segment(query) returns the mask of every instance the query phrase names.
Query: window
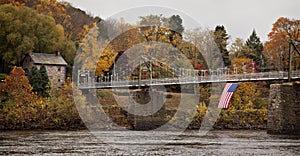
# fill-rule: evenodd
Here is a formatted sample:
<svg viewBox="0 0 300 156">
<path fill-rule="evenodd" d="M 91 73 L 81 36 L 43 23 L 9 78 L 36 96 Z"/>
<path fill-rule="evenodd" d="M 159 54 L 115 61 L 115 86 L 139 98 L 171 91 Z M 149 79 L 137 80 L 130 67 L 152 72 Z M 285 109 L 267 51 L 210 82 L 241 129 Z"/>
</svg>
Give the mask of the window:
<svg viewBox="0 0 300 156">
<path fill-rule="evenodd" d="M 61 67 L 58 67 L 58 71 L 60 72 L 61 71 Z"/>
</svg>

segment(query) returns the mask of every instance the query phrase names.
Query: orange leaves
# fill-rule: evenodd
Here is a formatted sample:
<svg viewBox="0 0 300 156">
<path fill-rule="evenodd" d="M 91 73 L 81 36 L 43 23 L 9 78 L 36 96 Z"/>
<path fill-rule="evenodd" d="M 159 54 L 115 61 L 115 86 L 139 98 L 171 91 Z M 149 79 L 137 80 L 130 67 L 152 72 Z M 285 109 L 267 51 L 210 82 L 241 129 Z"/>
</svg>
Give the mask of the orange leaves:
<svg viewBox="0 0 300 156">
<path fill-rule="evenodd" d="M 27 78 L 23 69 L 19 67 L 14 67 L 14 69 L 12 70 L 10 75 L 6 77 L 3 84 L 1 86 L 1 92 L 2 96 L 3 94 L 7 96 L 8 99 L 13 101 L 17 104 L 21 105 L 24 104 L 28 104 L 32 99 L 34 95 L 32 93 L 32 88 Z"/>
<path fill-rule="evenodd" d="M 14 6 L 24 6 L 25 4 L 24 2 L 28 2 L 26 1 L 28 0 L 23 0 L 25 1 L 23 2 L 22 1 L 10 0 L 9 0 L 10 4 L 12 4 Z"/>
<path fill-rule="evenodd" d="M 288 61 L 289 55 L 288 57 L 289 47 L 289 43 L 287 43 L 291 40 L 300 40 L 300 20 L 288 19 L 289 18 L 280 17 L 273 25 L 272 31 L 268 34 L 269 39 L 270 40 L 265 43 L 264 48 L 264 52 L 266 57 L 269 58 L 268 63 L 269 66 L 271 66 L 275 67 L 275 70 L 285 70 L 288 66 Z"/>
<path fill-rule="evenodd" d="M 235 67 L 237 72 L 238 73 L 242 73 L 246 72 L 247 73 L 251 73 L 252 71 L 252 60 L 247 58 L 234 58 L 231 63 L 231 68 L 233 69 L 229 70 L 234 72 L 235 71 Z"/>
</svg>

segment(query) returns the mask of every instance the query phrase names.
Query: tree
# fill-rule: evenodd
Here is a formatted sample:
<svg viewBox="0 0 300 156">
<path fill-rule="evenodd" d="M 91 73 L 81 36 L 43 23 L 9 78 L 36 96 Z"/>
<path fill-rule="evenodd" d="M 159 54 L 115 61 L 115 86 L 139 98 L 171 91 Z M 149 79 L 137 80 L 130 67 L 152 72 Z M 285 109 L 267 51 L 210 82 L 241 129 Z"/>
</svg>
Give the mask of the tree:
<svg viewBox="0 0 300 156">
<path fill-rule="evenodd" d="M 41 108 L 36 104 L 41 100 L 32 92 L 32 88 L 27 77 L 24 71 L 21 67 L 14 67 L 10 74 L 5 79 L 3 84 L 0 84 L 0 95 L 5 98 L 4 102 L 0 108 L 0 116 L 5 125 L 11 128 L 22 127 L 25 125 L 31 125 L 31 121 L 37 121 L 38 117 L 33 115 L 37 112 L 37 108 Z"/>
<path fill-rule="evenodd" d="M 71 18 L 67 13 L 65 6 L 67 6 L 70 4 L 66 2 L 59 2 L 56 0 L 42 0 L 40 1 L 36 1 L 32 2 L 35 4 L 31 4 L 34 9 L 39 13 L 46 15 L 51 16 L 55 19 L 56 22 L 61 24 L 66 28 L 70 27 L 71 26 L 70 19 Z"/>
<path fill-rule="evenodd" d="M 61 25 L 57 25 L 52 17 L 40 14 L 38 14 L 33 10 L 27 7 L 18 7 L 10 5 L 1 5 L 0 8 L 0 49 L 1 63 L 5 65 L 2 72 L 9 72 L 9 67 L 15 65 L 20 66 L 25 53 L 27 53 L 30 49 L 36 52 L 51 53 L 57 50 L 63 49 L 67 43 L 67 41 L 64 36 L 64 30 Z M 72 46 L 70 42 L 68 47 Z"/>
<path fill-rule="evenodd" d="M 29 81 L 31 85 L 33 88 L 33 92 L 35 92 L 39 93 L 39 94 L 43 92 L 43 90 L 41 82 L 42 80 L 41 75 L 37 67 L 35 66 L 33 66 L 29 74 Z"/>
<path fill-rule="evenodd" d="M 240 73 L 250 73 L 254 71 L 252 71 L 253 69 L 253 65 L 256 65 L 251 63 L 253 63 L 251 59 L 247 58 L 236 58 L 232 60 L 231 69 L 230 71 L 234 72 L 235 75 L 235 72 Z M 254 66 L 254 70 L 256 69 Z"/>
<path fill-rule="evenodd" d="M 289 19 L 284 17 L 280 17 L 273 25 L 273 26 L 272 30 L 268 35 L 269 40 L 264 44 L 264 54 L 268 60 L 267 62 L 269 66 L 273 66 L 276 70 L 287 70 L 288 66 L 289 54 L 289 42 L 290 40 L 299 41 L 300 39 L 300 20 Z"/>
<path fill-rule="evenodd" d="M 41 87 L 42 89 L 40 93 L 42 96 L 48 96 L 48 91 L 50 87 L 49 86 L 49 81 L 50 83 L 48 76 L 46 68 L 44 65 L 42 65 L 39 71 L 41 79 Z"/>
<path fill-rule="evenodd" d="M 100 36 L 98 27 L 95 22 L 93 28 L 89 30 L 88 31 L 88 32 L 84 39 L 83 39 L 81 44 L 79 48 L 79 52 L 80 52 L 75 59 L 76 62 L 78 66 L 79 67 L 96 73 L 97 76 L 101 76 L 104 72 L 108 71 L 110 67 L 113 63 L 113 61 L 117 54 L 114 50 L 111 45 L 106 46 L 108 47 L 102 47 L 107 43 Z"/>
<path fill-rule="evenodd" d="M 236 38 L 234 42 L 230 45 L 229 50 L 229 52 L 231 60 L 235 59 L 236 58 L 250 58 L 248 57 L 250 52 L 250 48 L 246 45 L 245 44 L 243 40 L 244 39 L 238 38 Z"/>
<path fill-rule="evenodd" d="M 163 21 L 164 19 L 164 23 L 163 25 L 168 28 L 170 29 L 171 34 L 169 36 L 170 41 L 172 44 L 175 38 L 177 34 L 178 35 L 179 35 L 181 39 L 182 35 L 182 34 L 184 30 L 184 28 L 182 24 L 182 20 L 180 16 L 178 15 L 172 15 L 172 16 L 168 18 L 164 18 Z"/>
<path fill-rule="evenodd" d="M 182 34 L 184 30 L 184 28 L 182 24 L 182 20 L 180 16 L 178 15 L 173 15 L 170 17 L 165 19 L 164 26 L 165 26 L 176 32 L 180 34 Z"/>
<path fill-rule="evenodd" d="M 141 16 L 140 19 L 139 25 L 141 28 L 141 33 L 145 41 L 157 41 L 161 42 L 170 43 L 172 44 L 172 46 L 176 47 L 181 43 L 182 39 L 182 33 L 184 29 L 182 25 L 182 20 L 180 16 L 178 15 L 174 15 L 168 18 L 164 17 L 161 15 L 150 15 L 148 16 Z"/>
<path fill-rule="evenodd" d="M 10 74 L 11 75 L 6 76 L 6 77 L 3 84 L 1 86 L 0 94 L 6 96 L 7 99 L 11 101 L 16 105 L 24 105 L 29 104 L 32 100 L 33 96 L 32 95 L 32 89 L 33 89 L 30 84 L 27 77 L 26 78 L 25 73 L 23 69 L 19 67 L 14 67 Z"/>
<path fill-rule="evenodd" d="M 221 26 L 217 25 L 219 26 L 216 26 L 214 33 L 214 38 L 217 45 L 220 51 L 220 52 L 222 55 L 224 63 L 225 66 L 229 66 L 230 65 L 229 54 L 228 50 L 227 49 L 228 42 L 226 41 L 230 38 L 229 37 L 226 31 L 224 26 L 223 25 Z"/>
<path fill-rule="evenodd" d="M 263 51 L 263 45 L 260 39 L 257 35 L 255 30 L 253 30 L 252 34 L 250 36 L 246 41 L 246 46 L 248 46 L 250 50 L 250 53 L 246 54 L 246 57 L 252 59 L 261 67 L 265 66 L 264 65 L 265 60 L 266 61 L 262 51 Z"/>
<path fill-rule="evenodd" d="M 239 83 L 239 86 L 233 96 L 233 98 L 231 102 L 231 105 L 229 109 L 237 110 L 254 109 L 259 109 L 266 108 L 267 106 L 267 100 L 262 98 L 262 93 L 263 89 L 259 87 L 259 85 L 253 82 L 242 82 L 244 83 Z"/>
<path fill-rule="evenodd" d="M 221 56 L 218 52 L 218 48 L 215 42 L 214 36 L 214 32 L 210 30 L 206 29 L 197 28 L 192 30 L 188 30 L 184 32 L 184 41 L 189 42 L 191 46 L 196 48 L 196 50 L 190 47 L 189 46 L 187 50 L 183 49 L 181 51 L 188 57 L 189 55 L 185 54 L 189 52 L 191 53 L 192 52 L 191 56 L 198 59 L 198 63 L 199 63 L 206 68 L 216 69 L 221 67 L 222 65 L 223 67 L 223 61 Z M 178 47 L 181 47 L 186 43 L 182 42 L 184 43 Z M 192 53 L 195 52 L 197 53 Z"/>
<path fill-rule="evenodd" d="M 49 84 L 50 81 L 49 80 L 46 68 L 44 65 L 42 65 L 39 70 L 36 66 L 33 66 L 29 74 L 29 81 L 33 88 L 33 91 L 37 93 L 42 96 L 48 96 Z"/>
</svg>

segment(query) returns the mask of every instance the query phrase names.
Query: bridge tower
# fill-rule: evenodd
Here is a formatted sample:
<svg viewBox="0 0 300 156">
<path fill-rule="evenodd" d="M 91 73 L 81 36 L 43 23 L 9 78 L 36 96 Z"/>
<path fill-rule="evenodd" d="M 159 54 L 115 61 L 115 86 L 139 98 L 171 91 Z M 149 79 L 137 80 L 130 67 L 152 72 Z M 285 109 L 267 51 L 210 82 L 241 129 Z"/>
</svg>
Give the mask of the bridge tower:
<svg viewBox="0 0 300 156">
<path fill-rule="evenodd" d="M 270 88 L 270 94 L 268 110 L 268 115 L 267 132 L 273 134 L 300 134 L 300 83 L 291 83 L 292 75 L 292 63 L 294 51 L 296 51 L 300 56 L 300 53 L 297 47 L 297 41 L 289 40 L 289 58 L 288 81 L 290 83 L 278 84 L 272 84 Z"/>
</svg>

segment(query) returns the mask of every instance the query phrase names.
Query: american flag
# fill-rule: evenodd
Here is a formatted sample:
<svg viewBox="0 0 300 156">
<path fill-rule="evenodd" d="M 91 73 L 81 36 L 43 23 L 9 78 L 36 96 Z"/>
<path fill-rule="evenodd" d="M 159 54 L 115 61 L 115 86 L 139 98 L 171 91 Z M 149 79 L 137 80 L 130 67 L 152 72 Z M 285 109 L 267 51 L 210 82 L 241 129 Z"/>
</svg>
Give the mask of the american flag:
<svg viewBox="0 0 300 156">
<path fill-rule="evenodd" d="M 219 103 L 218 108 L 225 108 L 225 109 L 229 108 L 229 104 L 234 92 L 235 92 L 238 86 L 238 84 L 236 83 L 227 83 L 222 93 Z"/>
</svg>

